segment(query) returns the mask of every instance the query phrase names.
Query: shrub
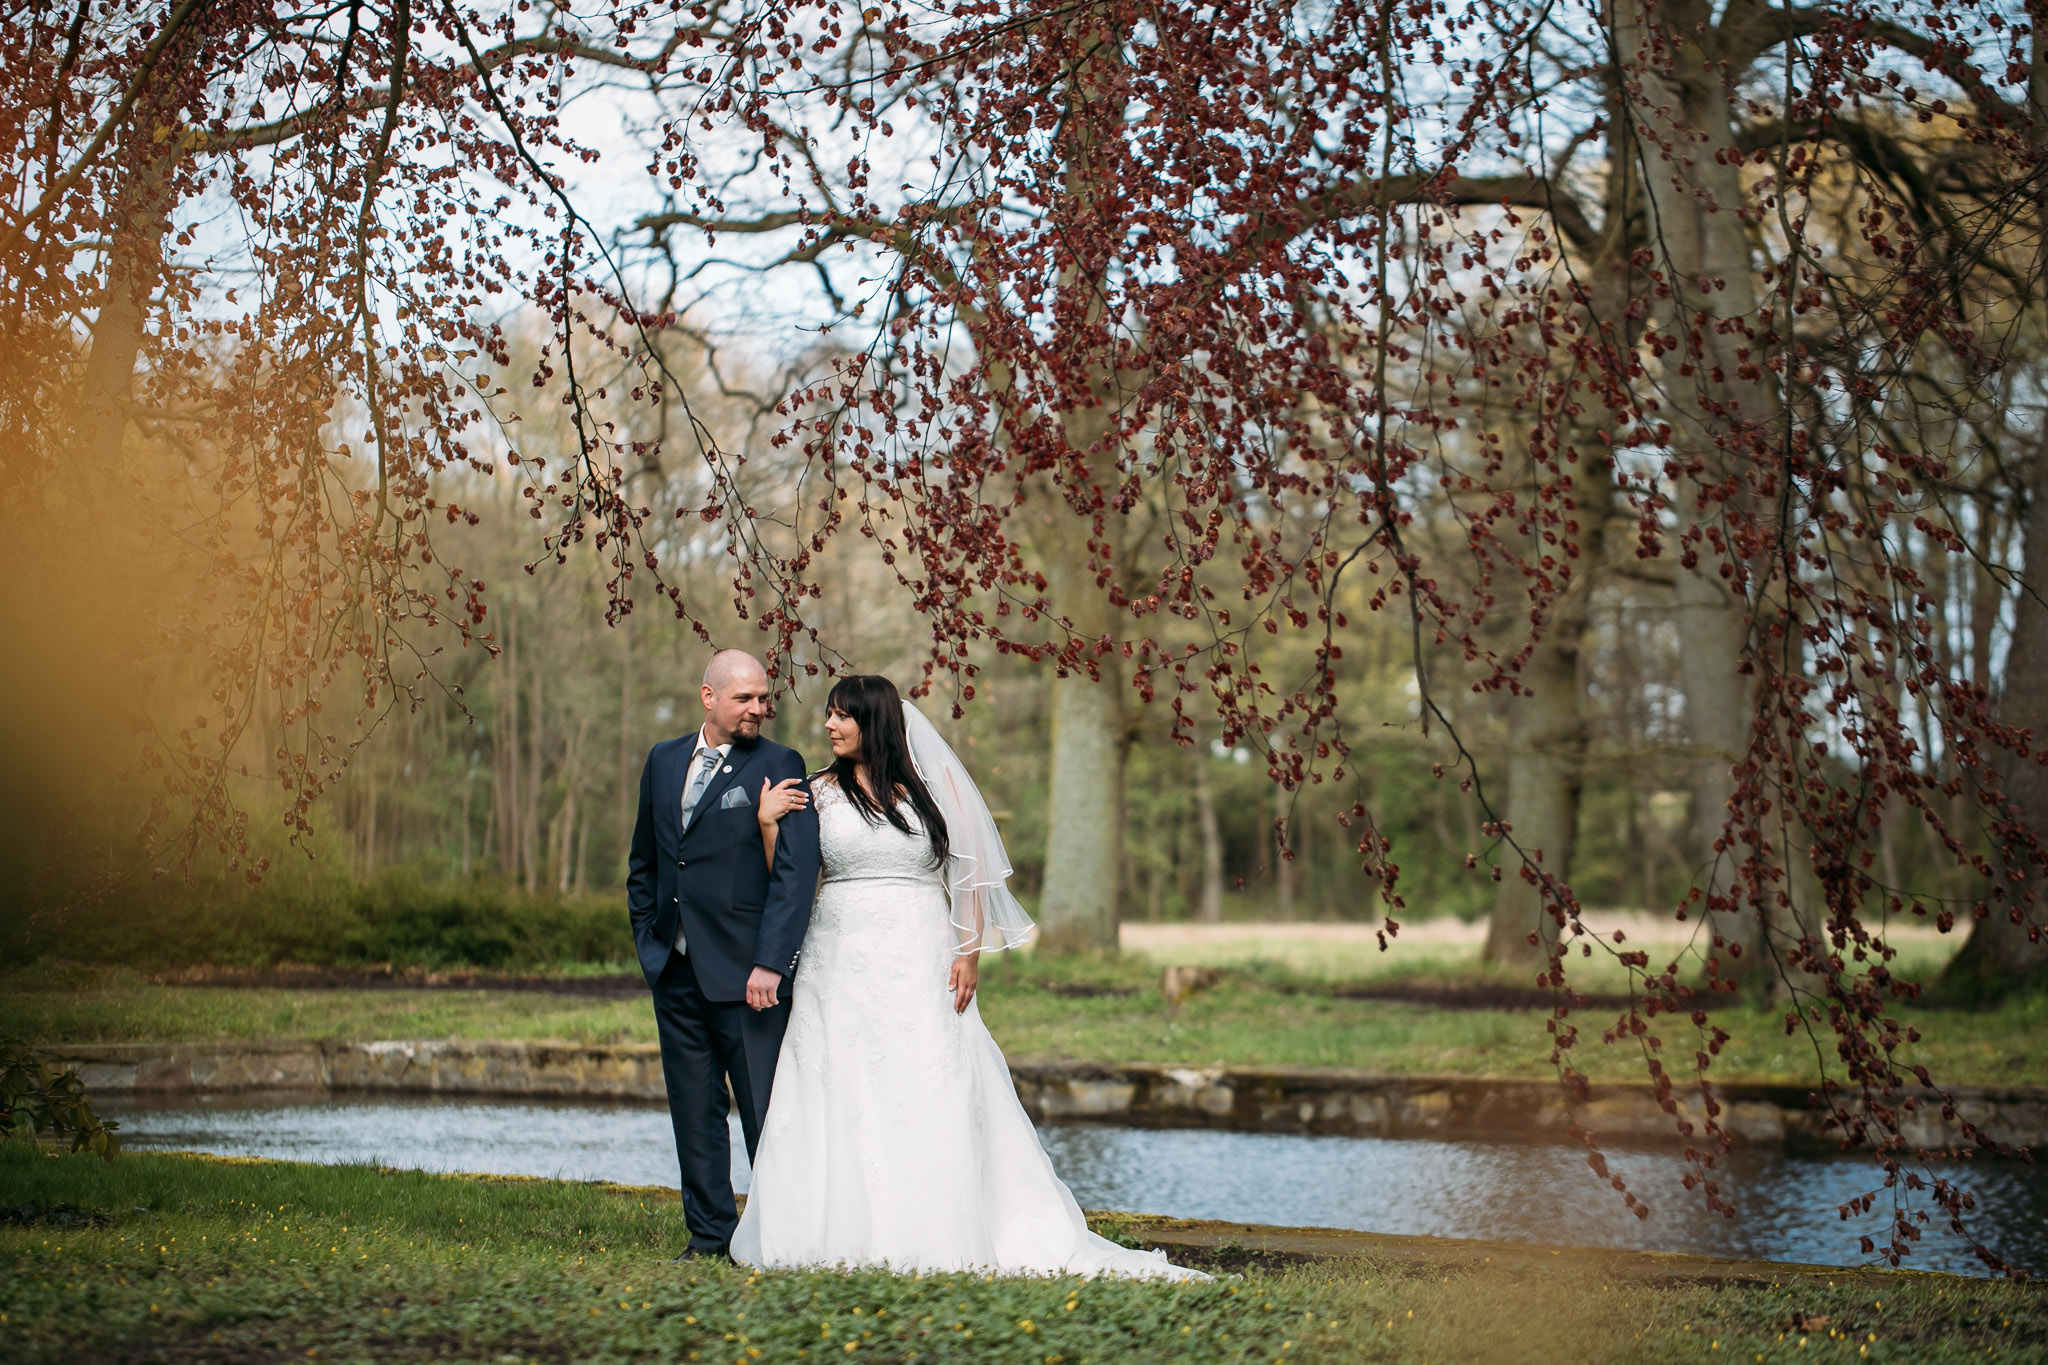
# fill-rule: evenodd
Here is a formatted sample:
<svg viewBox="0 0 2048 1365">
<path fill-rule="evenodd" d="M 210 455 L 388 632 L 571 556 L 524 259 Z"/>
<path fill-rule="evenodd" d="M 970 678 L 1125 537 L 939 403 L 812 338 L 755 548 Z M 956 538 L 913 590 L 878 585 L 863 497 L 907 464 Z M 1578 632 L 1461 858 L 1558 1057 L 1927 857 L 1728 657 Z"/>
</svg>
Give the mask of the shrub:
<svg viewBox="0 0 2048 1365">
<path fill-rule="evenodd" d="M 20 924 L 9 937 L 25 946 L 28 960 L 63 959 L 152 970 L 194 965 L 265 966 L 283 963 L 435 969 L 537 970 L 574 963 L 628 963 L 633 949 L 621 895 L 535 895 L 490 880 L 430 881 L 408 870 L 392 870 L 363 883 L 291 868 L 252 887 L 224 880 L 150 886 L 65 916 Z"/>
<path fill-rule="evenodd" d="M 13 1139 L 38 1140 L 44 1133 L 58 1138 L 69 1137 L 72 1152 L 89 1151 L 110 1161 L 119 1151 L 118 1124 L 102 1120 L 95 1112 L 74 1069 L 55 1071 L 41 1054 L 15 1038 L 0 1038 L 0 1135 Z"/>
</svg>

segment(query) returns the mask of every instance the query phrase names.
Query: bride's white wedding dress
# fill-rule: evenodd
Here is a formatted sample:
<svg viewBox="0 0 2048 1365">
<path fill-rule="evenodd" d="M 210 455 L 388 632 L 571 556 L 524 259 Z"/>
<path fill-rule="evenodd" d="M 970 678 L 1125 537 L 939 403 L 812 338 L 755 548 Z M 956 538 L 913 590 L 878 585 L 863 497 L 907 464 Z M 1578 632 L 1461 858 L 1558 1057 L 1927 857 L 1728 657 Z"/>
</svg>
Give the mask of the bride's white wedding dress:
<svg viewBox="0 0 2048 1365">
<path fill-rule="evenodd" d="M 1124 1248 L 1090 1232 L 1071 1192 L 1057 1177 L 1016 1094 L 1004 1059 L 973 1003 L 956 1014 L 947 980 L 957 941 L 946 888 L 924 837 L 867 821 L 828 778 L 813 782 L 825 871 L 805 943 L 745 1210 L 730 1245 L 734 1260 L 753 1266 L 880 1266 L 901 1272 L 956 1271 L 1201 1278 L 1153 1253 Z"/>
</svg>

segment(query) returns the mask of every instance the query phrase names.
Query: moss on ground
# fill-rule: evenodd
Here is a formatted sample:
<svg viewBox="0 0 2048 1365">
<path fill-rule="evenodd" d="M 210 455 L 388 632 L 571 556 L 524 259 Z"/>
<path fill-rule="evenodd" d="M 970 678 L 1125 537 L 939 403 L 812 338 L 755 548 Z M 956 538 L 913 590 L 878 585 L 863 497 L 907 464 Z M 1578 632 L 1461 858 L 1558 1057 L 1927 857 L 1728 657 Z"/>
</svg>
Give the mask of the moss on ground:
<svg viewBox="0 0 2048 1365">
<path fill-rule="evenodd" d="M 1717 1278 L 1653 1259 L 1537 1252 L 1489 1261 L 1381 1239 L 1360 1251 L 1275 1252 L 1212 1237 L 1206 1246 L 1142 1219 L 1099 1216 L 1099 1226 L 1128 1240 L 1164 1239 L 1223 1278 L 1199 1285 L 791 1272 L 756 1274 L 718 1263 L 669 1261 L 684 1239 L 672 1191 L 161 1155 L 127 1155 L 111 1164 L 0 1143 L 0 1358 L 23 1364 L 90 1361 L 775 1361 L 864 1359 L 1077 1365 L 1091 1361 L 1943 1361 L 2044 1359 L 2048 1302 L 2033 1286 L 1934 1275 L 1760 1268 Z"/>
</svg>

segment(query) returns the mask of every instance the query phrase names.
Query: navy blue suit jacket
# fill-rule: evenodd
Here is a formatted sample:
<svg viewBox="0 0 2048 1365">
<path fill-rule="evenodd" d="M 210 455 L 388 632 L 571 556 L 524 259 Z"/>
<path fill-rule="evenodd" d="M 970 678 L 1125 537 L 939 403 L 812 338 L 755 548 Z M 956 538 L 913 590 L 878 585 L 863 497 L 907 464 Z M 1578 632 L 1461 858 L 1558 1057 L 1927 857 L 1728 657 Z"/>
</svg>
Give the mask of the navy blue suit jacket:
<svg viewBox="0 0 2048 1365">
<path fill-rule="evenodd" d="M 717 1003 L 744 1000 L 746 980 L 756 964 L 781 974 L 781 998 L 786 1000 L 810 918 L 819 869 L 819 840 L 814 806 L 790 813 L 780 822 L 771 874 L 757 820 L 757 803 L 763 779 L 807 778 L 801 758 L 792 750 L 762 738 L 748 745 L 736 742 L 701 799 L 688 830 L 682 829 L 681 799 L 699 736 L 693 735 L 656 744 L 644 765 L 629 860 L 628 907 L 639 960 L 652 987 L 672 956 L 678 922 L 686 938 L 687 960 L 705 997 Z"/>
</svg>

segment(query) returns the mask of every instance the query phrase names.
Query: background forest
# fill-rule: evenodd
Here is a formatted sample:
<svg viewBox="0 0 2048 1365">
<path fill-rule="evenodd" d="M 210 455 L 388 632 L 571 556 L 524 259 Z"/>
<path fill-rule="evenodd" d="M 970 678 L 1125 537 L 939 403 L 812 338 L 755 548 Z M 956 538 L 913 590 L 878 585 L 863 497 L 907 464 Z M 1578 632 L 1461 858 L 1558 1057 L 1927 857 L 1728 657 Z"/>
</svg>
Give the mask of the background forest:
<svg viewBox="0 0 2048 1365">
<path fill-rule="evenodd" d="M 713 646 L 657 599 L 611 614 L 605 562 L 583 545 L 535 563 L 530 483 L 512 471 L 443 476 L 435 492 L 480 515 L 441 532 L 438 551 L 486 584 L 495 656 L 443 623 L 398 637 L 413 674 L 349 722 L 360 744 L 330 751 L 325 793 L 297 841 L 263 835 L 270 870 L 255 883 L 201 864 L 195 877 L 164 876 L 83 916 L 60 915 L 28 927 L 37 950 L 134 962 L 328 960 L 487 966 L 624 959 L 622 880 L 640 767 L 648 746 L 696 725 L 698 676 Z M 1462 780 L 1442 726 L 1424 725 L 1407 620 L 1362 609 L 1365 583 L 1349 594 L 1333 731 L 1351 746 L 1340 778 L 1327 762 L 1296 790 L 1275 783 L 1269 751 L 1206 733 L 1192 746 L 1176 740 L 1165 704 L 1129 706 L 1120 917 L 1145 922 L 1245 920 L 1378 922 L 1388 910 L 1357 846 L 1366 821 L 1392 843 L 1408 917 L 1501 915 L 1500 937 L 1519 937 L 1528 910 L 1491 876 L 1499 854 L 1477 794 L 1510 804 L 1511 693 L 1473 681 L 1440 651 L 1434 698 L 1454 724 L 1478 778 Z M 1581 903 L 1598 910 L 1661 909 L 1680 901 L 1710 855 L 1693 788 L 1700 742 L 1688 731 L 1676 573 L 1625 548 L 1596 567 L 1573 670 L 1587 719 L 1578 767 L 1574 881 Z M 1023 897 L 1035 907 L 1048 857 L 1049 667 L 1010 654 L 989 659 L 967 697 L 943 674 L 921 702 L 970 762 L 999 812 Z M 933 640 L 869 538 L 838 539 L 813 574 L 823 593 L 810 613 L 824 642 L 794 656 L 798 682 L 782 695 L 772 734 L 822 760 L 823 666 L 885 673 L 909 688 L 925 676 Z M 1921 546 L 1938 667 L 1989 691 L 2008 646 L 2014 587 L 1991 566 Z M 691 410 L 739 437 L 767 529 L 789 516 L 802 466 L 774 448 L 773 400 L 734 383 L 730 347 L 715 377 L 702 344 L 684 343 L 666 363 L 696 385 Z M 675 520 L 654 545 L 684 601 L 713 604 L 733 590 L 726 528 Z M 1962 899 L 1969 879 L 1920 820 L 1887 819 L 1877 828 L 1884 882 Z M 1969 494 L 1991 544 L 2009 546 L 2027 465 L 1985 469 Z M 1316 666 L 1312 637 L 1246 635 L 1253 666 L 1287 691 Z M 642 471 L 634 497 L 689 507 L 707 497 L 701 469 Z M 575 441 L 566 419 L 523 422 L 522 450 L 552 463 Z M 1453 499 L 1417 497 L 1420 534 L 1441 539 L 1440 560 L 1461 533 Z M 243 743 L 252 755 L 278 748 L 285 734 L 276 716 L 258 710 Z M 1934 734 L 1919 734 L 1929 783 L 1950 782 L 1952 759 Z M 527 373 L 546 331 L 526 325 L 506 377 Z M 239 798 L 273 821 L 279 805 L 256 780 L 241 779 Z M 731 616 L 715 640 L 749 647 L 756 635 Z M 1255 503 L 1254 525 L 1281 527 L 1285 514 Z M 1960 828 L 1967 794 L 1950 801 Z"/>
</svg>

